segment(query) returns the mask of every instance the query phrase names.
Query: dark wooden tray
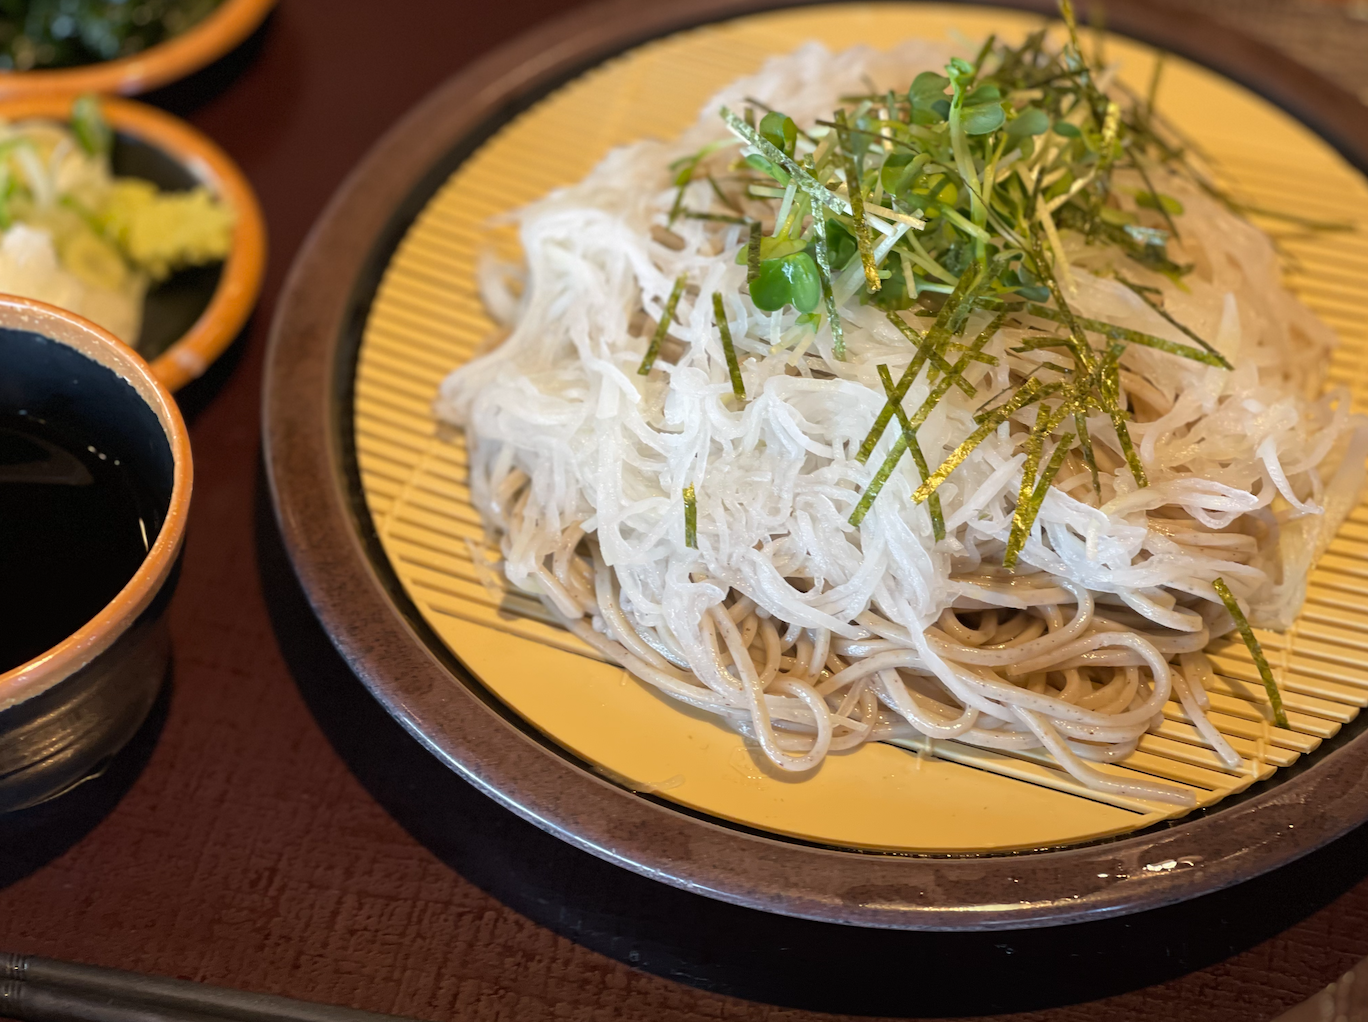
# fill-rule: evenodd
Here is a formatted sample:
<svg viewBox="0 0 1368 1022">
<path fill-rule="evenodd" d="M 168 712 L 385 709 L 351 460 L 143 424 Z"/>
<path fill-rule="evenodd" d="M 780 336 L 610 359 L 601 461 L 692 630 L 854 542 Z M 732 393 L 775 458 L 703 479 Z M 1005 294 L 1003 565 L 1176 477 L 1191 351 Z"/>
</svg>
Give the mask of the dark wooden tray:
<svg viewBox="0 0 1368 1022">
<path fill-rule="evenodd" d="M 433 635 L 404 594 L 374 539 L 360 490 L 351 442 L 351 389 L 361 331 L 381 273 L 410 223 L 446 176 L 508 118 L 586 68 L 637 43 L 705 22 L 788 5 L 770 0 L 686 0 L 669 4 L 604 3 L 550 24 L 482 59 L 429 96 L 378 144 L 337 193 L 294 266 L 273 329 L 265 383 L 264 444 L 277 517 L 299 578 L 336 646 L 379 702 L 444 763 L 508 808 L 566 841 L 627 868 L 696 893 L 778 913 L 854 925 L 919 929 L 1002 929 L 1059 924 L 1152 908 L 1226 887 L 1295 860 L 1368 819 L 1368 738 L 1355 737 L 1313 760 L 1308 768 L 1226 808 L 1153 832 L 1094 846 L 1008 856 L 947 858 L 860 854 L 820 848 L 732 828 L 613 786 L 513 720 Z M 1368 168 L 1368 108 L 1289 59 L 1203 19 L 1132 0 L 1107 4 L 1110 29 L 1188 57 L 1256 90 L 1316 130 L 1361 169 Z M 1198 865 L 1155 875 L 1144 864 L 1187 858 Z M 1053 4 L 1015 0 L 1001 5 L 1045 11 Z"/>
</svg>

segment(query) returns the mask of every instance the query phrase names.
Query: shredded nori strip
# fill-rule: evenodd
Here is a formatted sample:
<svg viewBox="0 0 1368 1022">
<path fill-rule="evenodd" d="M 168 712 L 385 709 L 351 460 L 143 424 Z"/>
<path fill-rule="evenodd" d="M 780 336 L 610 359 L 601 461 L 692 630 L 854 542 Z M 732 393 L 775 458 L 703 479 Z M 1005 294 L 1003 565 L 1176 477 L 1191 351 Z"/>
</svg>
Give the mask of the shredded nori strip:
<svg viewBox="0 0 1368 1022">
<path fill-rule="evenodd" d="M 1233 366 L 1211 345 L 1171 315 L 1165 309 L 1146 294 L 1147 289 L 1133 283 L 1117 272 L 1116 279 L 1140 298 L 1145 304 L 1185 335 L 1195 341 L 1204 349 L 1218 360 L 1221 367 L 1233 371 Z"/>
<path fill-rule="evenodd" d="M 1102 495 L 1100 479 L 1091 437 L 1087 424 L 1086 411 L 1080 410 L 1075 413 L 1075 424 L 1079 441 L 1080 450 L 1085 464 L 1089 470 L 1093 489 L 1100 503 Z"/>
<path fill-rule="evenodd" d="M 1021 551 L 1029 537 L 1035 521 L 1051 486 L 1069 452 L 1073 434 L 1065 433 L 1054 451 L 1045 471 L 1041 476 L 1031 496 L 1020 532 L 1017 532 L 1015 522 L 1003 560 L 1004 566 L 1010 568 L 1014 567 Z"/>
<path fill-rule="evenodd" d="M 946 375 L 936 400 L 940 399 L 951 384 L 958 386 L 969 397 L 974 397 L 977 390 L 962 377 L 968 361 L 962 357 L 956 365 L 950 365 L 935 347 L 940 338 L 947 340 L 954 332 L 953 327 L 962 323 L 972 309 L 972 300 L 986 276 L 972 269 L 963 275 L 937 315 L 935 322 L 923 338 L 895 311 L 886 312 L 886 318 L 918 348 L 918 354 L 898 382 L 898 402 L 902 400 L 926 360 L 930 359 L 935 368 Z M 856 461 L 865 462 L 877 444 L 894 413 L 894 402 L 886 403 L 857 452 Z M 991 339 L 1002 319 L 998 316 L 991 329 L 972 346 L 975 352 Z M 963 319 L 959 315 L 961 308 L 965 309 Z"/>
<path fill-rule="evenodd" d="M 900 402 L 926 362 L 930 350 L 916 334 L 903 322 L 902 327 L 905 333 L 917 346 L 917 353 L 904 371 L 895 388 L 896 399 Z M 875 422 L 856 454 L 856 460 L 861 463 L 865 463 L 877 444 L 894 413 L 895 405 L 894 401 L 886 401 Z M 888 313 L 890 319 L 896 319 L 901 322 L 896 313 Z"/>
<path fill-rule="evenodd" d="M 1022 465 L 1022 477 L 1004 564 L 1010 567 L 1007 557 L 1014 559 L 1013 549 L 1021 546 L 1019 538 L 1026 527 L 1026 516 L 1034 486 L 1044 442 L 1054 425 L 1052 411 L 1043 401 L 1038 407 L 1035 425 L 1027 435 L 1025 443 L 1025 459 Z"/>
<path fill-rule="evenodd" d="M 850 525 L 858 527 L 868 512 L 902 455 L 907 450 L 908 440 L 906 434 L 900 434 L 887 456 L 862 494 L 849 519 Z"/>
<path fill-rule="evenodd" d="M 1218 577 L 1211 582 L 1233 620 L 1258 670 L 1268 696 L 1277 726 L 1286 729 L 1291 729 L 1282 703 L 1281 695 L 1265 655 L 1235 597 L 1222 578 Z"/>
<path fill-rule="evenodd" d="M 753 222 L 744 217 L 706 212 L 698 212 L 690 210 L 685 210 L 681 214 L 687 219 L 729 223 L 742 225 Z"/>
<path fill-rule="evenodd" d="M 713 292 L 713 301 L 714 319 L 719 332 L 734 395 L 738 398 L 744 400 L 746 396 L 743 382 L 724 307 L 721 292 Z"/>
<path fill-rule="evenodd" d="M 912 425 L 918 427 L 923 423 L 948 390 L 951 384 L 967 367 L 970 360 L 980 356 L 979 349 L 990 341 L 1000 327 L 1005 317 L 1001 313 L 981 332 L 942 379 L 938 381 L 921 406 L 911 419 Z"/>
<path fill-rule="evenodd" d="M 924 352 L 932 367 L 932 373 L 944 373 L 952 376 L 952 382 L 956 385 L 969 397 L 975 396 L 976 389 L 961 377 L 957 377 L 952 366 L 940 352 L 937 338 L 945 335 L 944 331 L 938 330 L 935 325 L 921 336 L 894 312 L 890 312 L 885 315 L 904 335 L 908 340 Z"/>
<path fill-rule="evenodd" d="M 668 332 L 670 323 L 673 321 L 677 305 L 687 283 L 687 275 L 681 274 L 676 280 L 664 308 L 661 320 L 658 324 L 638 371 L 638 375 L 648 375 L 659 353 L 662 343 Z"/>
<path fill-rule="evenodd" d="M 865 221 L 862 182 L 859 165 L 850 142 L 850 133 L 844 111 L 838 111 L 836 115 L 837 132 L 841 142 L 844 169 L 847 181 L 847 190 L 854 225 L 858 251 L 863 267 L 867 288 L 871 294 L 878 292 L 883 284 L 873 255 L 869 224 Z"/>
<path fill-rule="evenodd" d="M 846 352 L 844 338 L 843 327 L 834 296 L 824 214 L 820 209 L 814 209 L 813 224 L 814 239 L 813 248 L 819 270 L 819 274 L 824 302 L 832 335 L 834 357 L 838 360 L 844 360 Z"/>
<path fill-rule="evenodd" d="M 1040 482 L 1035 481 L 1044 442 L 1067 414 L 1070 401 L 1066 400 L 1053 412 L 1042 401 L 1038 410 L 1036 424 L 1027 438 L 1026 458 L 1022 467 L 1022 480 L 1003 562 L 1005 567 L 1014 567 L 1018 556 L 1029 535 L 1049 487 L 1068 453 L 1074 434 L 1067 433 L 1059 442 Z"/>
<path fill-rule="evenodd" d="M 682 492 L 684 505 L 685 544 L 688 548 L 697 549 L 697 507 L 694 486 L 691 484 L 684 487 Z"/>
<path fill-rule="evenodd" d="M 1226 359 L 1213 349 L 1209 351 L 1195 348 L 1139 331 L 1084 317 L 1074 316 L 1074 320 L 1083 330 L 1101 335 L 1114 340 L 1120 340 L 1160 350 L 1205 364 L 1225 369 L 1233 368 Z M 1057 310 L 1029 302 L 1022 310 L 1029 314 L 1067 325 L 1067 319 Z"/>
<path fill-rule="evenodd" d="M 1060 384 L 1042 385 L 1033 379 L 1027 381 L 1008 401 L 990 413 L 984 422 L 960 444 L 922 484 L 912 495 L 913 502 L 918 503 L 924 502 L 990 433 L 1017 411 L 1036 401 L 1043 400 L 1060 389 Z"/>
<path fill-rule="evenodd" d="M 929 476 L 929 468 L 916 436 L 916 427 L 908 418 L 896 394 L 896 389 L 886 364 L 879 364 L 877 369 L 886 394 L 899 420 L 902 433 L 876 475 L 877 486 L 873 480 L 861 499 L 850 519 L 851 524 L 858 526 L 900 459 L 903 451 L 910 451 L 923 481 Z M 935 540 L 940 541 L 946 537 L 944 518 L 938 494 L 933 494 L 927 504 Z"/>
<path fill-rule="evenodd" d="M 755 281 L 760 276 L 760 258 L 761 226 L 759 222 L 753 222 L 750 228 L 747 252 L 747 283 L 749 284 Z"/>
</svg>

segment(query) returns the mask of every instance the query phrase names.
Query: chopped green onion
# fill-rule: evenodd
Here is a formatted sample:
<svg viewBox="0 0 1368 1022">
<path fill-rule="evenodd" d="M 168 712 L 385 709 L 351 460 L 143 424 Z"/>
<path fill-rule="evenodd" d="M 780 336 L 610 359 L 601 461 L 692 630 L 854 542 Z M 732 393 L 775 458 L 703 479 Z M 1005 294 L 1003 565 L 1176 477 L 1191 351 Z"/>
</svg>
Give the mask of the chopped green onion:
<svg viewBox="0 0 1368 1022">
<path fill-rule="evenodd" d="M 113 131 L 104 117 L 97 97 L 89 92 L 77 98 L 72 105 L 71 116 L 71 128 L 80 146 L 88 155 L 99 156 L 109 153 L 113 142 Z"/>
<path fill-rule="evenodd" d="M 673 320 L 678 303 L 687 283 L 687 275 L 681 274 L 676 280 L 665 305 L 662 317 L 657 326 L 642 362 L 637 370 L 639 375 L 648 375 L 658 356 L 662 343 L 668 332 L 670 324 Z"/>
<path fill-rule="evenodd" d="M 1280 692 L 1262 648 L 1232 592 L 1222 578 L 1213 579 L 1212 584 L 1234 622 L 1258 670 L 1268 696 L 1277 726 L 1287 729 L 1291 728 L 1283 707 Z"/>
</svg>

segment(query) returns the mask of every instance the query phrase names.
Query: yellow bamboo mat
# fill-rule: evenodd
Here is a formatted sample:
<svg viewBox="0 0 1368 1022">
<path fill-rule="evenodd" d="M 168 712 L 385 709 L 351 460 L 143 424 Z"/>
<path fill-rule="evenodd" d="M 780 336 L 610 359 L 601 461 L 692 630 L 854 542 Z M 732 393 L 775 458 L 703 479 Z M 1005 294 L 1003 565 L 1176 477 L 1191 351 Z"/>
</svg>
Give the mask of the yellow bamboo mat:
<svg viewBox="0 0 1368 1022">
<path fill-rule="evenodd" d="M 1040 23 L 1035 17 L 990 8 L 881 4 L 800 9 L 750 17 L 679 34 L 634 50 L 583 75 L 509 123 L 457 170 L 416 219 L 386 271 L 365 329 L 357 373 L 354 433 L 365 496 L 384 549 L 407 592 L 436 633 L 488 688 L 526 720 L 621 784 L 751 827 L 841 846 L 935 852 L 965 852 L 1043 847 L 1132 831 L 1173 814 L 1172 807 L 1086 791 L 1041 756 L 1008 756 L 946 742 L 926 742 L 915 752 L 880 744 L 830 758 L 815 775 L 802 781 L 776 776 L 738 735 L 655 694 L 548 621 L 535 601 L 506 589 L 467 496 L 465 446 L 437 428 L 429 408 L 444 374 L 470 357 L 493 329 L 477 298 L 473 269 L 482 250 L 517 259 L 517 238 L 490 218 L 582 177 L 611 147 L 649 135 L 669 137 L 684 129 L 719 86 L 814 38 L 835 49 L 865 42 L 880 48 L 907 37 L 979 40 L 990 31 L 1017 37 Z M 1190 786 L 1205 807 L 1311 754 L 1368 704 L 1368 508 L 1360 507 L 1312 576 L 1306 608 L 1289 634 L 1259 634 L 1280 681 L 1292 730 L 1271 729 L 1264 690 L 1242 644 L 1216 647 L 1212 719 L 1247 761 L 1243 770 L 1228 771 L 1203 744 L 1175 701 L 1166 708 L 1164 726 L 1112 773 L 1153 775 Z M 1368 184 L 1321 140 L 1255 95 L 1199 67 L 1170 59 L 1160 97 L 1161 108 L 1212 154 L 1228 184 L 1251 201 L 1314 218 L 1368 222 Z M 1368 239 L 1361 234 L 1299 235 L 1282 230 L 1290 284 L 1342 337 L 1330 377 L 1368 406 Z M 1153 62 L 1151 50 L 1114 38 L 1108 49 L 1123 79 L 1143 89 Z"/>
</svg>

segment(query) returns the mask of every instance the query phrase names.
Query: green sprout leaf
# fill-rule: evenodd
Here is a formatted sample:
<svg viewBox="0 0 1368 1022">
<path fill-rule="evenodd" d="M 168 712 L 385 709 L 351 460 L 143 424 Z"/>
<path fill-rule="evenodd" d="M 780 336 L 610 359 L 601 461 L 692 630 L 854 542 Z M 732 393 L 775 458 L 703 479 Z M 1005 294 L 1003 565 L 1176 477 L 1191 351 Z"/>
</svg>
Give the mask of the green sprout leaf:
<svg viewBox="0 0 1368 1022">
<path fill-rule="evenodd" d="M 827 220 L 825 226 L 830 265 L 838 271 L 844 268 L 856 254 L 858 249 L 855 237 L 837 220 Z"/>
<path fill-rule="evenodd" d="M 783 185 L 787 186 L 790 176 L 786 171 L 759 153 L 753 153 L 746 156 L 744 162 L 748 165 L 773 179 Z"/>
<path fill-rule="evenodd" d="M 790 157 L 793 155 L 797 137 L 797 128 L 795 122 L 786 115 L 771 110 L 762 118 L 758 127 L 759 133 L 770 143 Z"/>
<path fill-rule="evenodd" d="M 905 195 L 920 176 L 922 169 L 931 158 L 929 153 L 894 152 L 886 158 L 880 171 L 880 182 L 885 192 L 895 195 Z"/>
<path fill-rule="evenodd" d="M 1008 124 L 1006 133 L 1009 143 L 1017 142 L 1026 137 L 1042 135 L 1049 130 L 1050 123 L 1047 115 L 1037 107 L 1029 106 L 1018 113 L 1017 117 Z"/>
<path fill-rule="evenodd" d="M 758 257 L 760 261 L 775 260 L 781 259 L 792 254 L 803 252 L 807 246 L 807 242 L 796 238 L 760 236 L 758 243 Z M 749 259 L 749 245 L 739 251 L 736 261 L 737 265 L 746 265 Z"/>
<path fill-rule="evenodd" d="M 1136 224 L 1136 218 L 1134 214 L 1118 208 L 1104 205 L 1098 212 L 1099 219 L 1111 225 L 1123 227 Z"/>
<path fill-rule="evenodd" d="M 944 76 L 930 71 L 920 74 L 914 79 L 908 91 L 908 97 L 912 110 L 912 123 L 919 125 L 932 125 L 946 121 L 949 109 L 949 100 L 945 93 L 950 85 L 950 80 Z"/>
<path fill-rule="evenodd" d="M 990 104 L 966 105 L 962 112 L 962 122 L 965 133 L 969 135 L 983 135 L 992 133 L 1002 127 L 1006 120 L 1005 114 L 1000 104 L 995 102 Z"/>
<path fill-rule="evenodd" d="M 1184 207 L 1180 201 L 1170 196 L 1161 193 L 1146 191 L 1140 191 L 1135 194 L 1135 200 L 1138 206 L 1143 208 L 1159 210 L 1173 216 L 1183 215 Z"/>
<path fill-rule="evenodd" d="M 1001 92 L 995 85 L 985 84 L 979 86 L 963 97 L 961 109 L 961 122 L 966 135 L 981 135 L 988 134 L 1001 128 L 1006 123 L 1006 116 L 1001 104 Z"/>
<path fill-rule="evenodd" d="M 820 305 L 822 298 L 821 278 L 815 262 L 806 252 L 795 252 L 776 259 L 765 259 L 760 262 L 757 277 L 748 285 L 752 300 L 758 309 L 771 313 L 792 304 L 800 313 L 810 313 Z"/>
</svg>

